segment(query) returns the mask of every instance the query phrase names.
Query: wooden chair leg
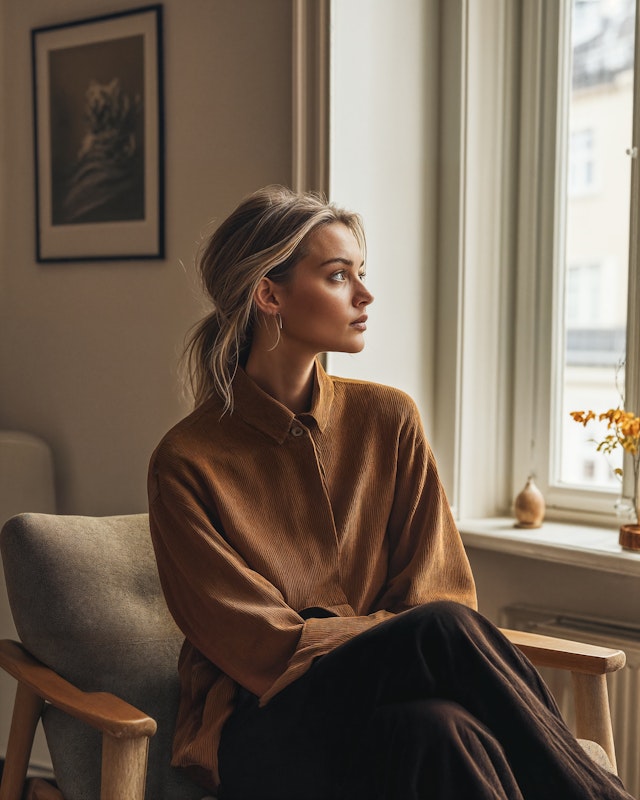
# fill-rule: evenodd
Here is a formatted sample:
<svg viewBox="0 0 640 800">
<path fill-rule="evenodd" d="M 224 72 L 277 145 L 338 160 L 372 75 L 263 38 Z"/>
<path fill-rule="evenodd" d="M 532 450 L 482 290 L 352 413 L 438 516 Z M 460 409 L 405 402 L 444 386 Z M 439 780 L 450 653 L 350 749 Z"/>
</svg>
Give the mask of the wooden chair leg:
<svg viewBox="0 0 640 800">
<path fill-rule="evenodd" d="M 41 715 L 44 704 L 43 700 L 22 683 L 18 683 L 2 779 L 0 786 L 0 800 L 20 800 L 23 791 L 37 725 Z"/>
<path fill-rule="evenodd" d="M 102 750 L 102 769 L 101 800 L 143 800 L 145 791 L 147 760 L 149 741 L 148 737 L 143 736 L 138 738 L 128 739 L 118 739 L 105 733 L 103 737 Z"/>
<path fill-rule="evenodd" d="M 617 771 L 613 734 L 607 686 L 606 675 L 595 675 L 572 673 L 576 715 L 576 734 L 578 738 L 590 739 L 600 744 L 605 751 L 613 767 Z"/>
</svg>

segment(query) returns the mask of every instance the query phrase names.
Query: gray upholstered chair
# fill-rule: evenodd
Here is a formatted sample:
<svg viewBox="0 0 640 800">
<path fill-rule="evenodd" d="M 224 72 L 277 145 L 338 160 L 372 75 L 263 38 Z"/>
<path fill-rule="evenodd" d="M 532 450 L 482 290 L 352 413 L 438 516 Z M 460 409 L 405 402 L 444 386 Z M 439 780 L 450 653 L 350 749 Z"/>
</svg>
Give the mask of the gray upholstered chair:
<svg viewBox="0 0 640 800">
<path fill-rule="evenodd" d="M 145 514 L 99 518 L 24 513 L 9 520 L 3 528 L 0 541 L 9 599 L 21 646 L 2 643 L 0 663 L 20 681 L 0 797 L 19 799 L 32 731 L 42 708 L 38 695 L 48 701 L 41 716 L 58 786 L 65 800 L 136 800 L 143 797 L 146 777 L 146 797 L 156 800 L 199 800 L 208 792 L 193 784 L 169 764 L 170 744 L 179 695 L 177 660 L 183 638 L 164 604 Z M 47 786 L 39 785 L 44 797 L 53 796 Z M 56 674 L 48 673 L 32 659 L 51 668 Z M 37 798 L 37 786 L 30 791 Z M 101 693 L 118 695 L 114 699 Z"/>
<path fill-rule="evenodd" d="M 149 534 L 147 514 L 98 518 L 24 513 L 9 520 L 2 530 L 0 541 L 8 594 L 20 643 L 0 642 L 0 665 L 19 681 L 0 795 L 0 800 L 21 800 L 34 731 L 41 716 L 59 789 L 37 779 L 27 790 L 28 800 L 143 800 L 199 800 L 207 793 L 170 766 L 170 744 L 178 699 L 177 661 L 182 638 L 164 603 Z M 599 742 L 615 765 L 605 676 L 625 664 L 623 652 L 529 634 L 507 633 L 536 664 L 572 670 L 575 677 L 578 735 Z M 591 749 L 604 756 L 602 749 L 592 744 Z"/>
</svg>

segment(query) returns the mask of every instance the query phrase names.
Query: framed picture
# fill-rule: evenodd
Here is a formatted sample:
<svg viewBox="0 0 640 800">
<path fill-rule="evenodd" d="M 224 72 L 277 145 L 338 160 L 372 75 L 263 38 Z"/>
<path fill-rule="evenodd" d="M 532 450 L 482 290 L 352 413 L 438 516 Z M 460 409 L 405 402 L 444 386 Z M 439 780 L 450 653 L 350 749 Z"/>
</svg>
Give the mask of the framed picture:
<svg viewBox="0 0 640 800">
<path fill-rule="evenodd" d="M 159 4 L 108 15 L 32 30 L 33 95 L 35 134 L 36 213 L 36 258 L 42 262 L 164 258 L 164 172 L 162 60 L 162 9 Z"/>
</svg>

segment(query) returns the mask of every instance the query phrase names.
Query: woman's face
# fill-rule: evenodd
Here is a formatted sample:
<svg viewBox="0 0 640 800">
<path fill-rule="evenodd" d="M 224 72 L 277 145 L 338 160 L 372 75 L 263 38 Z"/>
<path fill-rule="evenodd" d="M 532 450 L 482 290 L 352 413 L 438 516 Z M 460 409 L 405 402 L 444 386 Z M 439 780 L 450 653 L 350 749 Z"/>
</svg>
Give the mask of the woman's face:
<svg viewBox="0 0 640 800">
<path fill-rule="evenodd" d="M 323 225 L 314 230 L 307 239 L 306 255 L 294 266 L 289 281 L 278 286 L 278 297 L 282 322 L 282 344 L 301 355 L 315 356 L 319 353 L 329 351 L 353 353 L 363 350 L 368 306 L 374 299 L 364 284 L 365 270 L 362 251 L 353 233 L 342 223 L 336 222 Z"/>
</svg>

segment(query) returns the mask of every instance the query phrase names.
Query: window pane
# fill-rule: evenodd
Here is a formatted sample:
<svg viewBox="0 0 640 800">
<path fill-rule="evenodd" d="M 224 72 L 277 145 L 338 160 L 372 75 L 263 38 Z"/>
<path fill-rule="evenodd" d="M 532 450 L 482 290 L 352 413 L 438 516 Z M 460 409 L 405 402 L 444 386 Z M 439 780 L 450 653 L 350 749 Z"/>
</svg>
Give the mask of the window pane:
<svg viewBox="0 0 640 800">
<path fill-rule="evenodd" d="M 620 405 L 624 378 L 618 366 L 624 358 L 627 298 L 630 185 L 630 163 L 626 150 L 630 147 L 632 126 L 635 0 L 573 0 L 571 30 L 572 62 L 567 124 L 565 265 L 564 354 L 558 407 L 561 419 L 555 473 L 557 484 L 620 492 L 620 482 L 612 470 L 623 465 L 621 453 L 617 451 L 609 461 L 595 450 L 594 438 L 601 438 L 592 422 L 586 429 L 571 420 L 569 411 L 592 408 L 596 413 Z"/>
</svg>

